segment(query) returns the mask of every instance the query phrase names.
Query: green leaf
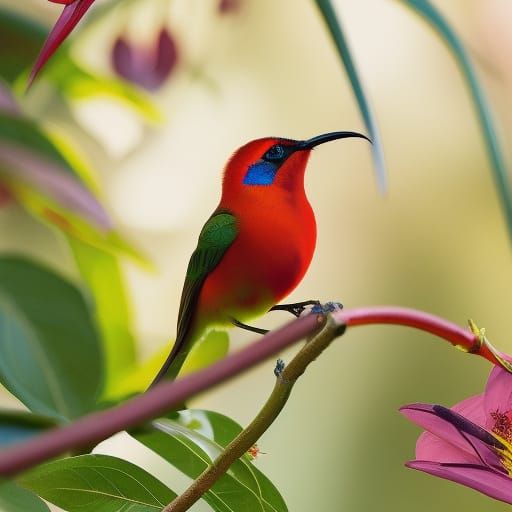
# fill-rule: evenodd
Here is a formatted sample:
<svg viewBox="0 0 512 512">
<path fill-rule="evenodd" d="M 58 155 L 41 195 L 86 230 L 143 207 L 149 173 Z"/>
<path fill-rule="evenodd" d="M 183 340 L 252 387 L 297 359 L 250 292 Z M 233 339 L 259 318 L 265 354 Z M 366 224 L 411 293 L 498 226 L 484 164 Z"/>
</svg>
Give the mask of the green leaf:
<svg viewBox="0 0 512 512">
<path fill-rule="evenodd" d="M 223 448 L 224 448 L 243 430 L 241 426 L 232 419 L 222 414 L 213 411 L 194 409 L 189 409 L 175 414 L 178 414 L 177 418 L 169 418 L 179 421 L 182 425 L 203 435 Z M 247 456 L 248 461 L 253 459 L 249 456 Z"/>
<path fill-rule="evenodd" d="M 175 498 L 176 494 L 149 473 L 135 465 L 121 459 L 105 455 L 84 455 L 51 462 L 43 465 L 23 475 L 19 480 L 21 485 L 35 492 L 48 501 L 70 512 L 158 512 Z"/>
<path fill-rule="evenodd" d="M 219 414 L 197 410 L 186 410 L 178 413 L 176 419 L 160 419 L 153 422 L 151 427 L 131 434 L 140 442 L 158 454 L 187 476 L 193 479 L 197 478 L 220 453 L 230 437 L 236 435 L 240 429 L 233 421 Z M 246 512 L 259 511 L 286 511 L 287 507 L 274 485 L 245 456 L 234 463 L 228 472 L 219 479 L 210 490 L 203 495 L 203 499 L 217 512 L 227 512 L 242 510 Z"/>
<path fill-rule="evenodd" d="M 18 410 L 12 410 L 0 409 L 0 447 L 23 441 L 48 429 L 53 427 L 57 424 L 52 418 Z"/>
<path fill-rule="evenodd" d="M 55 417 L 61 420 L 75 418 L 88 412 L 94 408 L 102 387 L 104 376 L 103 359 L 96 329 L 87 304 L 76 287 L 53 272 L 25 259 L 5 256 L 0 258 L 0 381 L 33 412 Z"/>
<path fill-rule="evenodd" d="M 505 215 L 510 237 L 512 238 L 512 192 L 504 159 L 497 136 L 491 111 L 488 102 L 469 57 L 460 39 L 438 10 L 428 0 L 403 0 L 405 4 L 426 20 L 436 30 L 453 54 L 466 81 L 475 106 L 477 115 L 492 166 L 495 182 Z"/>
<path fill-rule="evenodd" d="M 352 58 L 351 51 L 344 35 L 343 29 L 330 0 L 315 0 L 337 49 L 338 54 L 342 60 L 350 81 L 360 110 L 372 142 L 372 151 L 376 172 L 378 186 L 381 191 L 385 193 L 387 186 L 387 175 L 383 149 L 379 131 L 373 111 L 369 103 L 357 70 Z"/>
<path fill-rule="evenodd" d="M 0 180 L 9 190 L 15 198 L 29 210 L 36 201 L 30 201 L 30 197 L 40 197 L 39 209 L 31 210 L 47 221 L 51 221 L 62 229 L 73 232 L 77 237 L 82 232 L 71 225 L 74 216 L 92 231 L 98 233 L 98 238 L 105 238 L 111 229 L 109 217 L 95 196 L 84 183 L 48 136 L 33 121 L 4 113 L 0 113 Z"/>
<path fill-rule="evenodd" d="M 0 140 L 10 145 L 12 144 L 25 147 L 38 154 L 60 165 L 63 171 L 78 178 L 71 167 L 66 160 L 37 124 L 29 119 L 17 116 L 13 116 L 6 113 L 0 113 Z"/>
<path fill-rule="evenodd" d="M 32 19 L 15 12 L 4 7 L 0 7 L 0 77 L 12 84 L 19 75 L 35 60 L 44 41 L 47 33 L 46 27 Z"/>
<path fill-rule="evenodd" d="M 131 311 L 119 262 L 117 257 L 88 245 L 84 244 L 77 239 L 67 238 L 81 274 L 88 285 L 93 295 L 96 317 L 101 330 L 105 361 L 106 380 L 104 394 L 108 395 L 113 382 L 118 380 L 121 373 L 125 372 L 127 368 L 133 366 L 135 362 L 135 340 L 132 332 Z"/>
<path fill-rule="evenodd" d="M 0 113 L 0 182 L 21 205 L 39 220 L 101 250 L 116 254 L 126 255 L 145 267 L 150 267 L 150 262 L 112 229 L 110 220 L 105 210 L 91 190 L 89 184 L 96 188 L 87 166 L 65 141 L 53 135 L 49 136 L 32 121 L 5 113 Z"/>
<path fill-rule="evenodd" d="M 136 364 L 129 368 L 112 383 L 105 398 L 111 400 L 115 400 L 136 393 L 144 392 L 149 386 L 164 363 L 172 348 L 172 343 L 169 343 L 157 352 L 146 361 L 141 364 Z M 225 331 L 211 330 L 200 340 L 196 344 L 191 351 L 180 373 L 180 376 L 197 371 L 220 360 L 227 354 L 229 347 L 229 339 L 228 335 Z"/>
<path fill-rule="evenodd" d="M 0 512 L 49 512 L 49 508 L 38 496 L 10 481 L 0 482 Z"/>
</svg>

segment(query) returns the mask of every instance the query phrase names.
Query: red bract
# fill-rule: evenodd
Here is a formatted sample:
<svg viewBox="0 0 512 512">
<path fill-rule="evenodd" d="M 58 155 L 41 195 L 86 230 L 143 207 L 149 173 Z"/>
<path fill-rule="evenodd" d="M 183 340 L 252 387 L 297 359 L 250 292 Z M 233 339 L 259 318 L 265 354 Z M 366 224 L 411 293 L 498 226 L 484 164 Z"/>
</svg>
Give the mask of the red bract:
<svg viewBox="0 0 512 512">
<path fill-rule="evenodd" d="M 28 88 L 31 85 L 38 73 L 78 23 L 90 7 L 96 0 L 49 0 L 52 2 L 66 5 L 64 10 L 47 38 L 31 72 L 28 82 Z"/>
<path fill-rule="evenodd" d="M 130 42 L 124 37 L 120 37 L 115 41 L 112 52 L 112 65 L 117 74 L 123 78 L 150 91 L 154 91 L 160 88 L 169 77 L 176 65 L 178 60 L 178 50 L 175 42 L 169 31 L 164 27 L 160 31 L 157 39 L 152 47 L 138 46 Z"/>
</svg>

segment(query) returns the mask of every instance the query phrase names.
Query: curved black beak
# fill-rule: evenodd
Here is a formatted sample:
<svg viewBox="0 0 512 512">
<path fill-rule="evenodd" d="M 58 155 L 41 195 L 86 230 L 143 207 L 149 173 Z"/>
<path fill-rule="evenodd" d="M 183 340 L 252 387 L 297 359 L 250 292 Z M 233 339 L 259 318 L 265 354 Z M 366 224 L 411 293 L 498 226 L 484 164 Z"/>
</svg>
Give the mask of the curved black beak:
<svg viewBox="0 0 512 512">
<path fill-rule="evenodd" d="M 361 133 L 349 131 L 340 131 L 338 132 L 332 132 L 316 136 L 308 140 L 302 141 L 297 144 L 296 147 L 297 150 L 309 150 L 321 144 L 335 140 L 339 139 L 355 137 L 365 139 L 371 143 L 372 143 L 371 139 Z"/>
</svg>

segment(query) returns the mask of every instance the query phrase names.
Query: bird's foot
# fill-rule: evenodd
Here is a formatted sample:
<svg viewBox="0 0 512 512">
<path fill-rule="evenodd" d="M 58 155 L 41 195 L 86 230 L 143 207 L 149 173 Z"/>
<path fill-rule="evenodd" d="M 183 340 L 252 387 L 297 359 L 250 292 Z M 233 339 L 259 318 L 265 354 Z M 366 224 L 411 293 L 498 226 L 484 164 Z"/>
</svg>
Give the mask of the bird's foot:
<svg viewBox="0 0 512 512">
<path fill-rule="evenodd" d="M 273 306 L 269 311 L 283 310 L 291 313 L 298 318 L 298 317 L 310 314 L 324 314 L 344 308 L 342 304 L 338 302 L 332 302 L 330 301 L 323 304 L 316 300 L 309 300 L 291 304 L 284 304 Z M 242 329 L 259 334 L 266 335 L 269 331 L 269 330 L 256 327 L 243 323 L 234 318 L 229 319 L 233 325 Z"/>
<path fill-rule="evenodd" d="M 343 309 L 343 304 L 337 302 L 331 301 L 322 304 L 319 302 L 313 305 L 308 312 L 308 314 L 324 314 L 333 312 L 339 310 Z"/>
<path fill-rule="evenodd" d="M 287 311 L 297 317 L 299 317 L 305 314 L 323 314 L 335 311 L 343 308 L 342 303 L 330 301 L 322 304 L 319 300 L 308 300 L 306 301 L 289 304 L 280 304 L 272 307 L 269 311 L 274 311 L 278 310 Z"/>
</svg>

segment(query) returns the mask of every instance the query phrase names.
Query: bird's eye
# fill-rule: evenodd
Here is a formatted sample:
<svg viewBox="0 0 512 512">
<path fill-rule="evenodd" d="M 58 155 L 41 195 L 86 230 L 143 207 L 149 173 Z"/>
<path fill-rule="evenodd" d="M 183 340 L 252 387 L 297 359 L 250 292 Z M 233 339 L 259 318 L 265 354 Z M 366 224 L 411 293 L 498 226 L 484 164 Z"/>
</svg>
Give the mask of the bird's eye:
<svg viewBox="0 0 512 512">
<path fill-rule="evenodd" d="M 285 155 L 285 150 L 283 146 L 278 144 L 273 146 L 265 153 L 263 159 L 268 160 L 278 160 L 282 159 Z"/>
</svg>

